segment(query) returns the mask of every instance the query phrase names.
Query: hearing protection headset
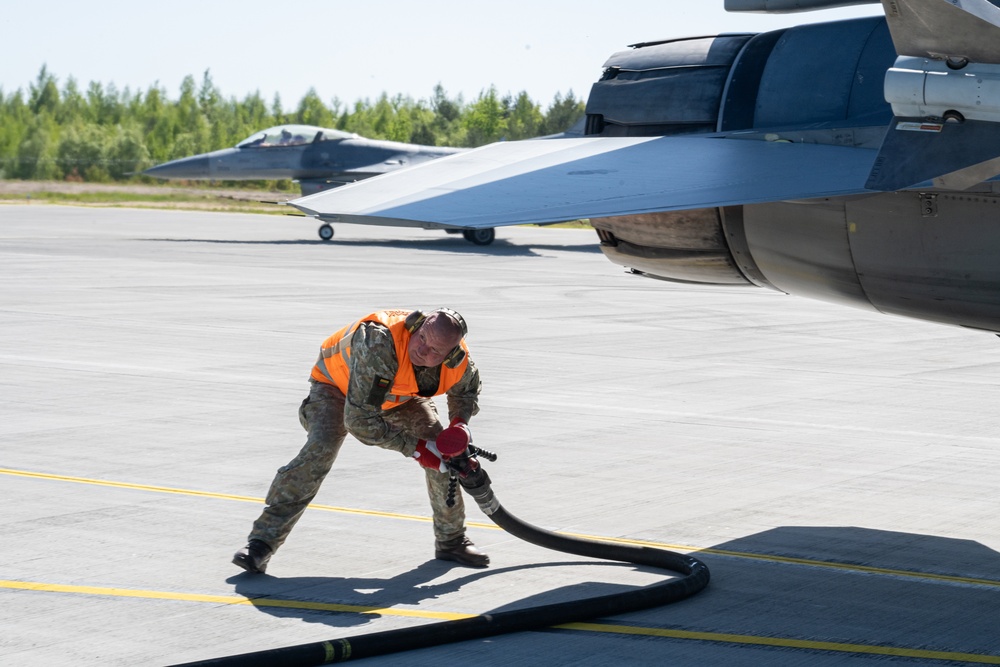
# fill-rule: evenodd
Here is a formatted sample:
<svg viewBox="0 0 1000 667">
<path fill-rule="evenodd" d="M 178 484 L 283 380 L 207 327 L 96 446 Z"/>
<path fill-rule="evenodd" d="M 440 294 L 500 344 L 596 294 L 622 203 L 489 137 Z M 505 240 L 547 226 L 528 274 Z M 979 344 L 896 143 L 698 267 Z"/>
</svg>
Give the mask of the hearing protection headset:
<svg viewBox="0 0 1000 667">
<path fill-rule="evenodd" d="M 468 333 L 468 327 L 463 317 L 458 313 L 450 308 L 436 308 L 432 313 L 426 314 L 419 310 L 415 310 L 408 315 L 404 322 L 405 328 L 411 335 L 417 331 L 424 323 L 429 315 L 436 313 L 440 313 L 446 315 L 455 321 L 460 325 L 463 339 Z M 455 368 L 460 365 L 466 356 L 465 351 L 460 344 L 449 351 L 445 357 L 443 363 L 450 368 Z"/>
</svg>

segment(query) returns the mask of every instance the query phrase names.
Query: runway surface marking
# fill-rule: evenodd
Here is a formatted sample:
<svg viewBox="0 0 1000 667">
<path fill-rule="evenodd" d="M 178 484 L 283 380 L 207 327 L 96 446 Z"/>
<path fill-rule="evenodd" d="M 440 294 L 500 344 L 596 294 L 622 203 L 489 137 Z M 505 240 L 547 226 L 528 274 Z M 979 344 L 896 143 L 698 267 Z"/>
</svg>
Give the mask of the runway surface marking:
<svg viewBox="0 0 1000 667">
<path fill-rule="evenodd" d="M 656 638 L 694 640 L 710 642 L 861 654 L 866 654 L 984 664 L 1000 664 L 1000 656 L 959 652 L 934 651 L 893 646 L 831 642 L 778 637 L 656 628 L 597 623 L 571 623 L 555 626 L 555 629 L 606 634 L 620 634 Z M 197 602 L 221 605 L 243 605 L 328 612 L 367 614 L 430 619 L 444 621 L 472 618 L 476 615 L 326 603 L 270 598 L 253 598 L 156 591 L 12 581 L 0 580 L 0 589 L 36 591 L 114 597 Z"/>
<path fill-rule="evenodd" d="M 844 643 L 788 638 L 596 623 L 572 623 L 553 627 L 560 629 L 607 634 L 622 634 L 638 636 L 836 652 L 879 655 L 983 664 L 1000 664 L 1000 656 L 959 652 L 935 651 L 894 646 Z M 0 589 L 34 591 L 96 596 L 209 603 L 213 604 L 298 609 L 325 612 L 366 614 L 429 619 L 442 621 L 467 619 L 476 615 L 267 598 L 255 598 L 56 584 L 49 583 L 0 580 Z M 1000 581 L 924 573 L 813 560 L 619 538 L 611 538 L 565 532 L 561 534 L 590 539 L 774 562 L 813 566 L 965 584 L 1000 587 Z M 0 474 L 4 475 L 189 496 L 213 498 L 263 504 L 264 499 L 247 496 L 52 474 L 4 468 L 0 468 Z M 429 517 L 322 505 L 309 505 L 312 509 L 416 521 L 429 522 Z M 495 524 L 470 523 L 472 527 L 499 529 Z"/>
<path fill-rule="evenodd" d="M 649 628 L 607 624 L 574 623 L 557 626 L 564 629 L 670 638 L 699 640 L 716 642 L 814 650 L 869 654 L 937 660 L 943 660 L 984 664 L 1000 664 L 1000 656 L 956 652 L 936 651 L 879 645 L 843 643 L 764 636 L 741 635 L 721 633 Z"/>
<path fill-rule="evenodd" d="M 555 531 L 562 535 L 592 540 L 722 556 L 776 563 L 791 564 L 918 579 L 931 580 L 952 583 L 1000 588 L 1000 581 L 996 580 L 885 568 L 793 557 L 675 544 L 626 538 L 609 537 L 562 531 Z M 221 499 L 264 504 L 264 499 L 256 497 L 131 483 L 0 468 L 0 474 L 6 475 L 152 492 Z M 315 504 L 309 504 L 309 508 L 314 510 L 388 518 L 429 523 L 431 518 L 425 516 Z M 485 529 L 501 530 L 497 525 L 490 523 L 467 522 L 468 526 Z"/>
<path fill-rule="evenodd" d="M 410 610 L 402 609 L 278 599 L 279 598 L 250 598 L 242 596 L 226 596 L 102 587 L 52 584 L 40 582 L 0 581 L 0 588 L 7 589 L 51 592 L 112 597 L 137 598 L 152 600 L 172 600 L 190 602 L 200 602 L 221 605 L 248 605 L 258 607 L 273 607 L 319 611 L 396 616 L 444 620 L 458 620 L 475 616 L 470 614 Z"/>
</svg>

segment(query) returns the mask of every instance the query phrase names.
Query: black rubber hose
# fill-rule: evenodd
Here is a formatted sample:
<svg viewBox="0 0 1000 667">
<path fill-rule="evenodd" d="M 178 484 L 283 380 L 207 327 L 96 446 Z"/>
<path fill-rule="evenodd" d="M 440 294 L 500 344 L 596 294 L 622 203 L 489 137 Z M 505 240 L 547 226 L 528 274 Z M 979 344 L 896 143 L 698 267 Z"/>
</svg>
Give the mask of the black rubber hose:
<svg viewBox="0 0 1000 667">
<path fill-rule="evenodd" d="M 476 500 L 482 510 L 501 528 L 519 538 L 542 547 L 572 554 L 644 565 L 679 573 L 684 576 L 642 588 L 580 600 L 575 600 L 406 628 L 187 663 L 175 667 L 207 666 L 282 667 L 322 665 L 516 632 L 553 626 L 660 606 L 684 599 L 702 590 L 710 581 L 709 569 L 697 558 L 662 549 L 606 543 L 560 535 L 528 524 L 507 513 L 495 498 L 488 475 L 481 468 L 460 481 L 463 486 Z"/>
</svg>

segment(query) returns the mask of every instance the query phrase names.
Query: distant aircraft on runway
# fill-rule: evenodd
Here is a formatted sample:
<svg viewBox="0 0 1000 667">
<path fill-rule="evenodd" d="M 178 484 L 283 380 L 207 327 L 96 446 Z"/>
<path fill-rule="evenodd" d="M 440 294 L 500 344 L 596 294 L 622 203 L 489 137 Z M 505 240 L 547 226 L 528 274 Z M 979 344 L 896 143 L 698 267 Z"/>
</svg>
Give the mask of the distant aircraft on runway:
<svg viewBox="0 0 1000 667">
<path fill-rule="evenodd" d="M 1000 0 L 882 0 L 882 16 L 804 25 L 758 34 L 744 33 L 640 43 L 610 56 L 587 101 L 585 137 L 499 143 L 289 203 L 320 220 L 470 229 L 587 218 L 597 230 L 600 247 L 608 258 L 638 274 L 677 282 L 755 286 L 872 310 L 1000 333 Z M 729 11 L 783 12 L 866 3 L 872 0 L 726 0 Z"/>
<path fill-rule="evenodd" d="M 358 135 L 338 130 L 305 125 L 282 125 L 257 132 L 234 147 L 170 161 L 147 169 L 143 173 L 156 178 L 194 180 L 254 180 L 293 179 L 299 182 L 303 196 L 463 151 L 468 149 L 419 145 L 363 138 Z M 494 241 L 493 229 L 467 230 L 462 236 L 474 244 L 485 245 Z M 319 229 L 320 239 L 329 240 L 335 235 L 332 226 L 325 222 Z"/>
</svg>

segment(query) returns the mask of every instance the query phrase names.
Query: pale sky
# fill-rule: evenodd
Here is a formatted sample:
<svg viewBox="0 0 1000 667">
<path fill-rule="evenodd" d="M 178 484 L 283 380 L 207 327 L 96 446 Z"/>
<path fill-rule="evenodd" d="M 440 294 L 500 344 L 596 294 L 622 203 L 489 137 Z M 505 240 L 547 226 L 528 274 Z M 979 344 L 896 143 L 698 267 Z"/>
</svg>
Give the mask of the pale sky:
<svg viewBox="0 0 1000 667">
<path fill-rule="evenodd" d="M 0 89 L 6 95 L 20 88 L 26 93 L 44 63 L 62 86 L 71 75 L 83 90 L 92 80 L 142 92 L 157 81 L 176 100 L 182 79 L 190 73 L 199 85 L 206 69 L 224 96 L 242 98 L 256 89 L 269 104 L 275 93 L 280 94 L 284 109 L 291 110 L 311 86 L 327 104 L 336 97 L 345 103 L 376 98 L 383 92 L 427 100 L 439 82 L 452 97 L 461 94 L 470 102 L 493 83 L 500 94 L 526 92 L 545 108 L 557 93 L 572 92 L 584 101 L 608 56 L 632 43 L 727 32 L 761 32 L 785 26 L 880 14 L 881 4 L 794 14 L 772 15 L 726 13 L 721 0 L 617 0 L 613 3 L 584 0 L 504 0 L 496 3 L 479 0 L 308 0 L 284 3 L 259 0 L 171 0 L 167 2 L 44 0 L 40 2 L 8 2 L 0 16 Z"/>
</svg>

